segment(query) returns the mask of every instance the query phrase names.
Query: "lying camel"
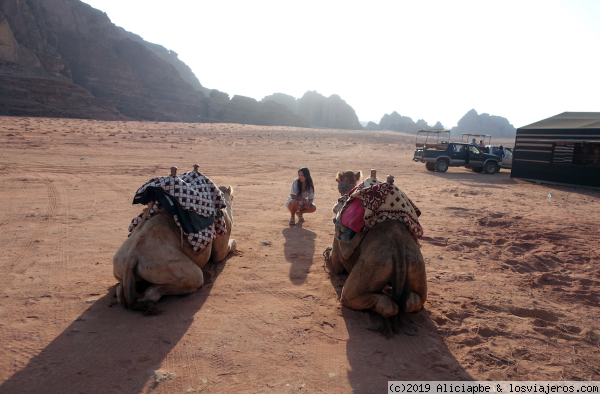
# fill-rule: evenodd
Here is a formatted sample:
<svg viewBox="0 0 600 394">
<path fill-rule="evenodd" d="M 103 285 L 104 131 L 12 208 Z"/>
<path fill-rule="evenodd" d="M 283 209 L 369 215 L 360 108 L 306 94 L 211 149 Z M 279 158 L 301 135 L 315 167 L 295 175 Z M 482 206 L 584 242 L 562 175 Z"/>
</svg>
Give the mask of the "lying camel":
<svg viewBox="0 0 600 394">
<path fill-rule="evenodd" d="M 232 187 L 220 186 L 227 208 L 222 210 L 227 228 L 226 234 L 213 240 L 214 241 L 196 255 L 187 239 L 183 238 L 183 252 L 180 229 L 175 223 L 172 217 L 163 211 L 155 214 L 149 219 L 145 220 L 149 208 L 144 209 L 145 214 L 142 221 L 136 226 L 128 238 L 117 251 L 113 259 L 113 274 L 119 282 L 116 291 L 118 302 L 130 309 L 142 310 L 148 313 L 156 313 L 155 303 L 164 295 L 188 294 L 197 290 L 204 284 L 202 268 L 211 257 L 214 262 L 220 262 L 231 252 L 236 250 L 236 241 L 230 238 L 233 221 L 231 210 L 232 198 Z M 144 286 L 148 286 L 140 295 L 138 290 Z"/>
<path fill-rule="evenodd" d="M 427 299 L 427 285 L 425 263 L 419 247 L 406 225 L 399 221 L 389 220 L 377 224 L 366 233 L 358 234 L 354 237 L 362 237 L 353 253 L 347 258 L 343 257 L 341 242 L 334 238 L 332 247 L 327 249 L 325 255 L 337 275 L 347 270 L 349 275 L 342 290 L 341 299 L 342 304 L 352 309 L 358 310 L 371 309 L 382 315 L 386 320 L 387 326 L 383 329 L 388 335 L 397 330 L 400 323 L 399 317 L 404 312 L 408 313 L 420 311 Z M 336 180 L 340 183 L 356 179 L 354 185 L 358 184 L 357 173 L 346 171 L 337 174 Z M 383 290 L 387 285 L 391 285 L 391 296 L 384 294 Z"/>
</svg>

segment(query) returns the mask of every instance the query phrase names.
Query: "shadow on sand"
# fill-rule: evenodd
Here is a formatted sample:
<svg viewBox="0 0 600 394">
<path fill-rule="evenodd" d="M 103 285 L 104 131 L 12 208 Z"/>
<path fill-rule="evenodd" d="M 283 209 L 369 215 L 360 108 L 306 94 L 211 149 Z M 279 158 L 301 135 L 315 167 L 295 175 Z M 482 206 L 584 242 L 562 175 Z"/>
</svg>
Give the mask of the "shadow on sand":
<svg viewBox="0 0 600 394">
<path fill-rule="evenodd" d="M 110 289 L 109 293 L 98 300 L 85 311 L 22 369 L 0 386 L 0 393 L 107 393 L 139 393 L 153 376 L 153 371 L 159 369 L 162 361 L 182 338 L 192 323 L 195 315 L 202 307 L 210 293 L 215 280 L 225 266 L 231 255 L 219 264 L 210 262 L 203 269 L 205 284 L 201 289 L 189 295 L 164 297 L 158 304 L 161 314 L 149 317 L 114 304 L 115 285 Z"/>
<path fill-rule="evenodd" d="M 387 392 L 387 381 L 455 381 L 474 380 L 469 373 L 465 371 L 447 347 L 435 324 L 430 317 L 426 304 L 424 309 L 417 313 L 406 314 L 403 318 L 402 332 L 389 339 L 372 329 L 379 327 L 383 321 L 381 315 L 371 311 L 355 311 L 344 306 L 341 311 L 349 337 L 346 346 L 346 353 L 349 364 L 348 379 L 352 389 L 359 393 L 374 393 Z M 330 280 L 340 299 L 342 287 L 347 278 L 347 273 L 337 275 L 331 271 Z M 328 262 L 327 267 L 332 270 Z"/>
<path fill-rule="evenodd" d="M 292 283 L 298 285 L 305 282 L 309 271 L 313 261 L 313 256 L 315 252 L 315 247 L 316 233 L 302 228 L 302 223 L 283 229 L 282 234 L 285 238 L 284 249 L 285 260 L 291 263 L 290 272 L 289 276 Z"/>
</svg>

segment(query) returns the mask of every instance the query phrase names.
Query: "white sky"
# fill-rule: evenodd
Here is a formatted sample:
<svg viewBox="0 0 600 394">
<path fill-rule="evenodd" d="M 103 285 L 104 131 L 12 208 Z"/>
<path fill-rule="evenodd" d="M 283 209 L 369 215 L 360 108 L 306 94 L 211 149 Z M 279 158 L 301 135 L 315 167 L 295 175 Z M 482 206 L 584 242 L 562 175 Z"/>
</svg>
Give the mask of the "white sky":
<svg viewBox="0 0 600 394">
<path fill-rule="evenodd" d="M 432 124 L 439 120 L 447 127 L 452 127 L 470 109 L 506 117 L 516 128 L 565 111 L 600 111 L 600 0 L 393 0 L 387 1 L 321 0 L 317 1 L 259 0 L 84 0 L 89 4 L 107 13 L 113 23 L 178 53 L 180 59 L 190 66 L 203 86 L 258 99 L 276 92 L 300 97 L 308 90 L 315 90 L 324 95 L 338 94 L 354 108 L 360 120 L 379 120 L 386 113 L 397 112 L 417 120 L 421 118 Z"/>
</svg>

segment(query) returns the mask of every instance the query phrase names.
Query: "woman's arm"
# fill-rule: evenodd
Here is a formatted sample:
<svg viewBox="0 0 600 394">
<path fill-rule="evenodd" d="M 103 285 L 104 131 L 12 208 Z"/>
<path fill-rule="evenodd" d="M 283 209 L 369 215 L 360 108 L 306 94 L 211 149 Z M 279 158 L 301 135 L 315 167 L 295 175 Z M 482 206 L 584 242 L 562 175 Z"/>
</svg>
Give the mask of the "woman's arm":
<svg viewBox="0 0 600 394">
<path fill-rule="evenodd" d="M 294 194 L 290 194 L 290 196 L 293 200 L 304 201 L 310 201 L 305 198 L 301 197 L 300 197 Z M 310 202 L 312 201 L 311 199 Z"/>
</svg>

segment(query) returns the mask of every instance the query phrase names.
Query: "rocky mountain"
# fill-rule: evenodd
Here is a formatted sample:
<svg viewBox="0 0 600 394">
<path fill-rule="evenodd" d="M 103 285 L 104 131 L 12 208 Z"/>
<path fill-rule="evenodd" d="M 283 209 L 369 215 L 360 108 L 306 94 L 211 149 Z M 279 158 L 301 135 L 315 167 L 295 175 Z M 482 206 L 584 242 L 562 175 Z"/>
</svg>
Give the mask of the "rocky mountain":
<svg viewBox="0 0 600 394">
<path fill-rule="evenodd" d="M 281 93 L 276 93 L 272 95 L 264 97 L 260 102 L 275 102 L 283 105 L 303 119 L 307 121 L 310 126 L 317 127 L 358 130 L 363 129 L 353 108 L 337 95 L 333 95 L 326 97 L 315 91 L 307 91 L 302 98 L 297 99 L 292 96 Z"/>
<path fill-rule="evenodd" d="M 415 122 L 409 117 L 400 115 L 395 111 L 390 114 L 385 114 L 378 125 L 373 122 L 366 128 L 369 130 L 389 130 L 414 134 L 419 130 L 424 129 L 428 130 L 431 129 L 444 129 L 443 125 L 438 121 L 432 128 L 424 119 L 420 119 Z"/>
<path fill-rule="evenodd" d="M 290 95 L 285 94 L 281 93 L 275 93 L 271 95 L 265 97 L 260 101 L 263 102 L 272 101 L 286 106 L 290 111 L 297 114 L 298 110 L 298 99 Z"/>
<path fill-rule="evenodd" d="M 55 116 L 57 109 L 61 109 L 65 115 L 84 118 L 97 117 L 104 110 L 103 117 L 130 118 L 166 121 L 197 121 L 200 114 L 207 113 L 208 106 L 207 97 L 183 79 L 178 69 L 189 79 L 191 71 L 187 73 L 174 54 L 159 46 L 145 42 L 111 23 L 106 14 L 78 0 L 0 0 L 0 49 L 0 58 L 3 62 L 2 77 L 11 81 L 12 89 L 4 86 L 0 94 L 0 102 L 7 114 L 26 114 L 28 109 L 40 116 Z M 64 87 L 73 85 L 79 86 L 78 105 L 74 105 L 75 97 Z M 43 99 L 37 94 L 42 86 L 63 86 L 57 90 L 47 89 Z M 5 73 L 7 67 L 15 72 Z M 116 108 L 123 115 L 115 114 Z"/>
<path fill-rule="evenodd" d="M 372 121 L 369 121 L 365 127 L 365 130 L 373 131 L 378 130 L 378 124 Z"/>
<path fill-rule="evenodd" d="M 252 98 L 236 95 L 230 100 L 228 94 L 217 90 L 212 90 L 210 93 L 211 102 L 209 112 L 209 117 L 228 123 L 236 123 L 251 124 L 273 126 L 277 125 L 286 126 L 308 127 L 308 122 L 288 109 L 285 105 L 279 103 L 271 100 L 259 102 Z"/>
<path fill-rule="evenodd" d="M 249 97 L 235 96 L 231 99 L 226 93 L 205 88 L 187 65 L 178 59 L 177 53 L 152 43 L 113 24 L 106 14 L 78 0 L 0 0 L 0 115 L 66 117 L 105 119 L 127 119 L 194 122 L 231 122 L 264 125 L 336 127 L 350 129 L 361 128 L 354 110 L 336 94 L 327 98 L 315 92 L 308 92 L 300 99 L 277 93 L 259 102 Z"/>
<path fill-rule="evenodd" d="M 464 133 L 479 134 L 486 134 L 498 138 L 514 138 L 516 134 L 516 129 L 505 117 L 490 115 L 486 113 L 479 114 L 473 109 L 465 114 L 458 122 L 456 126 L 451 129 L 451 134 L 454 136 L 460 136 Z"/>
</svg>

